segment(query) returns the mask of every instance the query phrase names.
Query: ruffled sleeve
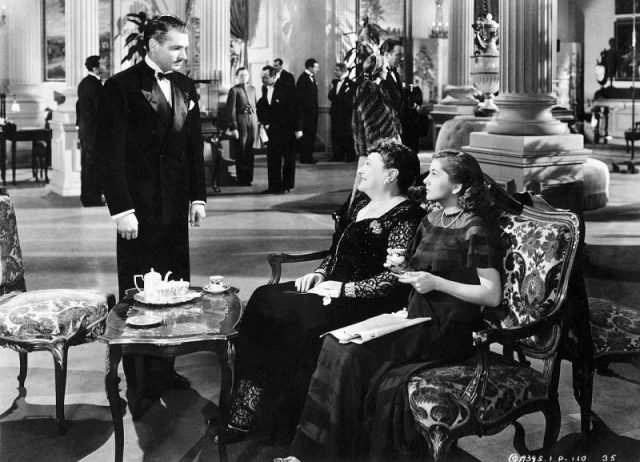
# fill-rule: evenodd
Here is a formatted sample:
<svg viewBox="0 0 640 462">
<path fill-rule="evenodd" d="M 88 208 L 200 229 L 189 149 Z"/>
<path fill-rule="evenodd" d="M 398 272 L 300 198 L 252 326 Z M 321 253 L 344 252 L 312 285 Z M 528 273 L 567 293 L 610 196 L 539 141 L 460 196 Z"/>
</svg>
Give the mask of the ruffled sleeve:
<svg viewBox="0 0 640 462">
<path fill-rule="evenodd" d="M 467 242 L 467 253 L 466 264 L 467 268 L 493 268 L 499 270 L 502 266 L 502 255 L 498 246 L 498 241 L 496 233 L 491 231 L 487 226 L 480 223 L 471 225 L 467 228 L 465 238 Z"/>
</svg>

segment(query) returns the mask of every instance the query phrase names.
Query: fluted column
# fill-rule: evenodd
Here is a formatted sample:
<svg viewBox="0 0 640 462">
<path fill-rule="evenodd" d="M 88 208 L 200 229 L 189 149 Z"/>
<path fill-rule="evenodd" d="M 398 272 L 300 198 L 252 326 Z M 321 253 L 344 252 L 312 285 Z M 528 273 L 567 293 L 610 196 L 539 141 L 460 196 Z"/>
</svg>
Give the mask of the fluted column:
<svg viewBox="0 0 640 462">
<path fill-rule="evenodd" d="M 198 2 L 200 22 L 200 79 L 212 79 L 222 77 L 220 84 L 222 88 L 228 88 L 232 81 L 230 73 L 231 69 L 229 50 L 230 50 L 230 0 L 202 0 Z"/>
<path fill-rule="evenodd" d="M 470 72 L 470 60 L 473 53 L 473 43 L 472 30 L 471 26 L 474 21 L 474 0 L 456 0 L 450 2 L 450 17 L 449 40 L 449 59 L 448 72 L 450 85 L 459 86 L 464 86 L 471 85 Z"/>
<path fill-rule="evenodd" d="M 568 128 L 552 117 L 551 108 L 556 101 L 552 94 L 553 48 L 556 42 L 555 17 L 557 9 L 556 0 L 500 0 L 500 93 L 495 102 L 500 110 L 497 116 L 487 127 L 488 133 L 514 135 L 550 135 L 566 133 Z"/>
<path fill-rule="evenodd" d="M 8 111 L 12 100 L 14 93 L 21 108 L 21 113 L 10 114 L 10 120 L 20 126 L 43 126 L 43 102 L 40 96 L 40 87 L 43 77 L 42 72 L 42 27 L 41 14 L 42 4 L 41 0 L 10 0 L 7 4 L 6 17 L 9 41 L 9 92 L 11 96 L 8 100 Z"/>
<path fill-rule="evenodd" d="M 356 0 L 334 0 L 334 9 L 333 13 L 334 17 L 333 23 L 335 28 L 335 38 L 334 40 L 336 63 L 345 58 L 346 53 L 353 45 L 353 35 L 346 35 L 352 32 L 357 32 L 358 26 L 356 22 Z"/>
<path fill-rule="evenodd" d="M 74 196 L 80 194 L 80 152 L 78 145 L 76 118 L 77 86 L 87 72 L 84 62 L 87 57 L 93 55 L 99 55 L 99 43 L 98 0 L 66 0 L 65 6 L 66 52 L 66 87 L 63 91 L 65 102 L 56 109 L 51 122 L 52 136 L 52 166 L 51 179 L 52 191 L 65 196 Z"/>
</svg>

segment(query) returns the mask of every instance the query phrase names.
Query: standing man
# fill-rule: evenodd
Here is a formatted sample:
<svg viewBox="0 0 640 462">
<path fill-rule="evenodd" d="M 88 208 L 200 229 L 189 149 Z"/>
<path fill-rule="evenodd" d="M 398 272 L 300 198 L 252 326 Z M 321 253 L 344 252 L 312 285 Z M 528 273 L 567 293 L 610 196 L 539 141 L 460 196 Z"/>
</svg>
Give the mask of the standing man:
<svg viewBox="0 0 640 462">
<path fill-rule="evenodd" d="M 402 114 L 403 96 L 403 84 L 398 71 L 398 67 L 402 62 L 404 58 L 404 48 L 400 39 L 392 37 L 385 40 L 380 47 L 380 51 L 385 61 L 388 70 L 385 82 L 386 87 L 390 96 L 392 105 L 398 114 Z"/>
<path fill-rule="evenodd" d="M 308 58 L 305 63 L 305 70 L 299 77 L 296 84 L 296 98 L 297 102 L 298 118 L 296 130 L 296 136 L 299 140 L 300 156 L 300 164 L 314 164 L 318 162 L 313 158 L 313 154 L 317 129 L 318 115 L 318 88 L 316 78 L 319 68 L 318 62 L 312 58 Z"/>
<path fill-rule="evenodd" d="M 228 125 L 234 139 L 230 141 L 231 158 L 235 160 L 237 184 L 241 186 L 251 186 L 254 173 L 254 155 L 253 146 L 257 133 L 258 120 L 256 114 L 256 92 L 253 86 L 249 84 L 249 72 L 245 67 L 239 67 L 236 72 L 237 84 L 230 89 L 225 107 Z"/>
<path fill-rule="evenodd" d="M 267 145 L 268 180 L 268 189 L 262 193 L 280 194 L 287 193 L 294 187 L 295 179 L 295 154 L 291 149 L 291 138 L 293 127 L 293 93 L 288 90 L 285 85 L 276 85 L 276 73 L 274 68 L 270 66 L 264 66 L 261 73 L 262 87 L 261 97 L 257 103 L 257 113 L 259 122 L 264 126 L 268 138 Z"/>
<path fill-rule="evenodd" d="M 84 64 L 88 71 L 88 75 L 82 79 L 78 87 L 78 98 L 76 106 L 78 133 L 81 151 L 81 192 L 80 199 L 83 206 L 87 207 L 104 205 L 102 198 L 102 187 L 100 167 L 96 145 L 96 135 L 98 126 L 99 104 L 103 88 L 100 75 L 102 71 L 100 63 L 100 57 L 95 55 L 87 57 Z"/>
<path fill-rule="evenodd" d="M 273 59 L 273 67 L 276 72 L 276 82 L 279 82 L 290 87 L 292 91 L 295 89 L 295 80 L 293 74 L 283 69 L 283 60 L 279 58 Z"/>
<path fill-rule="evenodd" d="M 101 103 L 101 120 L 98 137 L 104 168 L 104 190 L 110 212 L 117 226 L 117 261 L 120 298 L 133 284 L 133 275 L 146 273 L 152 268 L 161 273 L 172 271 L 175 279 L 190 280 L 188 225 L 199 226 L 205 216 L 205 182 L 202 138 L 197 94 L 193 81 L 178 71 L 187 57 L 186 50 L 189 43 L 185 22 L 173 15 L 160 15 L 151 19 L 145 26 L 144 43 L 148 52 L 144 60 L 115 75 L 106 82 Z M 155 398 L 166 388 L 189 388 L 189 382 L 174 371 L 173 360 L 146 356 L 144 385 L 146 397 Z M 123 363 L 128 384 L 136 378 L 132 358 L 125 356 Z"/>
<path fill-rule="evenodd" d="M 328 98 L 331 102 L 330 111 L 332 148 L 333 154 L 331 160 L 332 162 L 344 161 L 349 162 L 355 160 L 351 122 L 355 89 L 355 84 L 348 77 L 347 66 L 343 63 L 337 63 L 334 70 L 334 74 L 336 78 L 332 81 L 328 96 Z"/>
</svg>

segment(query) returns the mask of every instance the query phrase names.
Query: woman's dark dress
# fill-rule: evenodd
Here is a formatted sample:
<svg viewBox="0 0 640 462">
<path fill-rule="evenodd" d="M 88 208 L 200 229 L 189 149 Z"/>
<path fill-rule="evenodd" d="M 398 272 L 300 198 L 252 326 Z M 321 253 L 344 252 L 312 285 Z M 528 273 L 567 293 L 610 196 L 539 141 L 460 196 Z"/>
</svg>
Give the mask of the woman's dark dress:
<svg viewBox="0 0 640 462">
<path fill-rule="evenodd" d="M 432 320 L 359 345 L 353 344 L 340 345 L 331 335 L 325 339 L 292 447 L 292 454 L 306 462 L 316 460 L 358 460 L 364 457 L 377 457 L 387 459 L 415 437 L 413 420 L 406 402 L 406 382 L 409 374 L 436 362 L 470 355 L 472 351 L 472 332 L 480 320 L 480 307 L 441 292 L 422 294 L 412 291 L 408 303 L 409 317 L 430 316 Z M 496 235 L 478 215 L 465 214 L 450 228 L 441 227 L 441 211 L 433 211 L 421 222 L 411 247 L 409 265 L 411 269 L 426 271 L 450 280 L 468 284 L 478 284 L 477 268 L 500 268 L 500 254 Z"/>
<path fill-rule="evenodd" d="M 378 218 L 356 221 L 357 213 L 371 200 L 362 194 L 355 199 L 351 208 L 343 220 L 344 226 L 334 237 L 330 253 L 317 270 L 326 274 L 326 280 L 345 282 L 345 295 L 331 300 L 329 305 L 323 305 L 323 298 L 317 295 L 297 292 L 293 282 L 261 286 L 251 296 L 238 329 L 240 334 L 235 343 L 237 355 L 235 365 L 236 378 L 248 380 L 266 392 L 266 398 L 258 410 L 258 423 L 269 426 L 274 414 L 292 427 L 297 423 L 322 343 L 321 334 L 381 313 L 399 309 L 406 297 L 401 295 L 404 289 L 382 264 L 386 261 L 387 248 L 407 248 L 424 213 L 412 202 L 405 200 Z M 286 397 L 284 406 L 273 408 L 277 395 Z"/>
</svg>

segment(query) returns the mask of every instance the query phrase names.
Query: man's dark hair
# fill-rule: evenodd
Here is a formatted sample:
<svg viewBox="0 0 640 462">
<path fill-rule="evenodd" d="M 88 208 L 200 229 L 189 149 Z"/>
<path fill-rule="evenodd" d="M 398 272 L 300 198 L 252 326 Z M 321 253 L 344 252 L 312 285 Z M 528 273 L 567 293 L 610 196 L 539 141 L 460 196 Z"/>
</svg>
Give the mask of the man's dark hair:
<svg viewBox="0 0 640 462">
<path fill-rule="evenodd" d="M 343 73 L 347 71 L 347 67 L 345 63 L 341 62 L 337 63 L 336 63 L 335 67 L 339 69 L 341 73 L 342 71 Z"/>
<path fill-rule="evenodd" d="M 168 14 L 162 14 L 154 17 L 145 25 L 143 39 L 145 47 L 149 50 L 149 42 L 151 38 L 155 39 L 158 43 L 162 44 L 166 38 L 166 34 L 171 30 L 177 30 L 186 34 L 186 23 L 181 19 L 176 16 Z"/>
<path fill-rule="evenodd" d="M 95 68 L 99 68 L 100 66 L 100 57 L 95 55 L 94 55 L 87 57 L 85 61 L 85 66 L 87 70 L 92 72 Z"/>
<path fill-rule="evenodd" d="M 396 37 L 390 37 L 383 42 L 380 48 L 380 54 L 389 53 L 397 46 L 403 46 L 403 43 L 401 39 Z"/>
<path fill-rule="evenodd" d="M 276 75 L 276 71 L 275 70 L 272 66 L 267 65 L 262 68 L 262 71 L 268 71 L 270 76 L 273 77 Z"/>
<path fill-rule="evenodd" d="M 241 71 L 242 71 L 247 69 L 244 67 L 240 67 L 236 70 L 235 75 L 238 76 Z"/>
<path fill-rule="evenodd" d="M 318 63 L 318 61 L 317 60 L 313 58 L 310 58 L 305 61 L 305 69 L 308 69 Z"/>
<path fill-rule="evenodd" d="M 272 61 L 275 63 L 279 64 L 281 67 L 283 64 L 283 60 L 280 58 L 276 58 Z"/>
</svg>

